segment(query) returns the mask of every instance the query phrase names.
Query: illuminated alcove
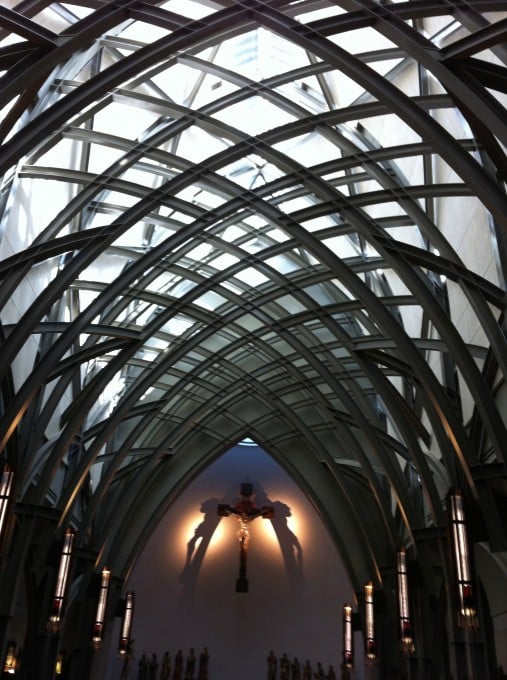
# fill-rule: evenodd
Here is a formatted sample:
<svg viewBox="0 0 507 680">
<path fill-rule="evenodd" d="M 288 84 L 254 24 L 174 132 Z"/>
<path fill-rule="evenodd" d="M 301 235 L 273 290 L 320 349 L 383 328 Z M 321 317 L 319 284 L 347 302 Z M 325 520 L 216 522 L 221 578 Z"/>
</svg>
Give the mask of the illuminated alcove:
<svg viewBox="0 0 507 680">
<path fill-rule="evenodd" d="M 259 680 L 266 677 L 267 657 L 271 649 L 280 658 L 285 652 L 290 659 L 310 660 L 314 669 L 320 661 L 326 672 L 332 664 L 338 676 L 342 655 L 342 607 L 345 602 L 354 603 L 354 593 L 337 550 L 315 508 L 290 476 L 270 455 L 253 443 L 243 442 L 223 455 L 200 474 L 170 508 L 148 541 L 133 570 L 126 589 L 135 591 L 135 611 L 133 623 L 134 655 L 130 677 L 137 677 L 137 665 L 143 652 L 150 656 L 156 652 L 159 661 L 167 649 L 173 658 L 180 648 L 186 657 L 191 647 L 197 655 L 207 646 L 210 654 L 209 675 L 210 680 Z M 248 592 L 235 592 L 239 563 L 238 522 L 234 516 L 220 517 L 217 513 L 218 503 L 235 505 L 243 482 L 252 482 L 257 506 L 273 506 L 275 519 L 256 518 L 250 522 L 250 541 L 248 549 Z M 114 629 L 110 626 L 104 647 L 95 658 L 94 678 L 120 677 L 121 665 L 117 650 L 120 623 L 117 618 Z M 356 678 L 363 677 L 361 635 L 356 633 Z"/>
</svg>

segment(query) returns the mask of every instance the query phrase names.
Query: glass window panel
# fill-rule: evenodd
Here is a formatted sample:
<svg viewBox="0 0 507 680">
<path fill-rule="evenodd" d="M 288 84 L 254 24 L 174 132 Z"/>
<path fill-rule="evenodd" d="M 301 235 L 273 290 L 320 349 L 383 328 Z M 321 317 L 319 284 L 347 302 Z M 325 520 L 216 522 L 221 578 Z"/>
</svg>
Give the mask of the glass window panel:
<svg viewBox="0 0 507 680">
<path fill-rule="evenodd" d="M 186 254 L 186 258 L 187 257 L 196 261 L 201 262 L 207 260 L 213 251 L 213 247 L 211 243 L 203 242 L 200 243 Z"/>
<path fill-rule="evenodd" d="M 258 270 L 253 267 L 249 267 L 236 273 L 235 272 L 235 277 L 252 287 L 255 287 L 269 280 L 268 277 L 263 274 Z"/>
<path fill-rule="evenodd" d="M 196 282 L 187 279 L 183 279 L 175 284 L 175 285 L 170 287 L 169 291 L 172 296 L 177 297 L 181 297 L 192 290 L 197 284 Z"/>
<path fill-rule="evenodd" d="M 247 234 L 247 231 L 243 228 L 242 228 L 237 225 L 233 225 L 226 228 L 221 234 L 221 238 L 225 241 L 229 243 L 233 243 Z"/>
<path fill-rule="evenodd" d="M 273 268 L 273 269 L 281 274 L 287 274 L 296 271 L 300 270 L 302 266 L 301 262 L 296 261 L 295 258 L 291 258 L 285 255 L 277 255 L 267 259 L 265 263 Z"/>
<path fill-rule="evenodd" d="M 192 19 L 199 19 L 205 17 L 213 11 L 212 8 L 208 7 L 207 3 L 195 2 L 192 0 L 170 0 L 163 4 L 164 9 L 174 12 Z"/>
<path fill-rule="evenodd" d="M 184 333 L 193 326 L 194 322 L 188 319 L 180 317 L 174 317 L 167 322 L 163 327 L 163 331 L 168 334 L 173 336 L 178 337 Z"/>
<path fill-rule="evenodd" d="M 227 290 L 228 290 L 237 295 L 241 295 L 244 291 L 244 288 L 242 288 L 233 281 L 229 280 L 230 281 L 226 281 L 222 282 L 221 286 Z"/>
<path fill-rule="evenodd" d="M 230 344 L 230 340 L 226 337 L 224 337 L 220 334 L 214 334 L 212 337 L 206 338 L 201 342 L 201 346 L 206 349 L 213 353 L 221 351 L 225 347 Z"/>
<path fill-rule="evenodd" d="M 307 167 L 328 161 L 335 160 L 340 153 L 339 148 L 318 133 L 314 132 L 285 140 L 274 145 L 274 148 L 300 163 L 305 167 Z"/>
<path fill-rule="evenodd" d="M 312 298 L 317 304 L 322 305 L 328 305 L 333 303 L 339 300 L 343 297 L 335 292 L 335 295 L 330 295 L 331 291 L 328 287 L 321 284 L 318 284 L 310 286 L 304 288 L 304 292 Z"/>
<path fill-rule="evenodd" d="M 268 239 L 263 236 L 261 237 L 255 237 L 246 242 L 240 246 L 249 253 L 254 254 L 259 252 L 273 244 L 268 241 Z"/>
<path fill-rule="evenodd" d="M 286 295 L 277 299 L 276 302 L 284 309 L 290 314 L 295 314 L 300 313 L 306 311 L 306 307 L 297 300 L 294 296 L 290 295 Z"/>
<path fill-rule="evenodd" d="M 233 63 L 237 71 L 246 77 L 256 81 L 308 64 L 308 58 L 304 50 L 266 29 L 260 28 L 226 41 L 222 44 L 216 61 L 228 69 Z"/>
<path fill-rule="evenodd" d="M 305 229 L 312 233 L 318 231 L 330 228 L 335 228 L 342 223 L 341 219 L 337 214 L 336 216 L 330 215 L 326 215 L 316 218 L 312 219 L 301 222 Z"/>
<path fill-rule="evenodd" d="M 253 135 L 256 135 L 278 126 L 291 122 L 296 119 L 294 116 L 274 105 L 265 99 L 257 96 L 252 96 L 216 113 L 214 117 L 229 125 L 236 127 L 240 127 L 243 132 Z"/>
<path fill-rule="evenodd" d="M 235 320 L 236 325 L 237 324 L 249 332 L 253 332 L 259 329 L 263 326 L 263 322 L 262 322 L 256 317 L 250 314 L 246 314 L 242 316 Z"/>
<path fill-rule="evenodd" d="M 349 236 L 332 236 L 332 237 L 321 240 L 332 252 L 342 258 L 355 257 L 361 254 L 358 248 L 351 240 Z"/>
<path fill-rule="evenodd" d="M 267 235 L 275 241 L 279 243 L 282 243 L 288 240 L 291 237 L 287 233 L 277 228 L 272 228 L 267 231 Z"/>
<path fill-rule="evenodd" d="M 224 253 L 213 259 L 210 261 L 210 265 L 219 270 L 224 270 L 239 262 L 239 258 L 231 253 Z"/>
<path fill-rule="evenodd" d="M 281 202 L 278 207 L 285 213 L 289 214 L 294 212 L 308 208 L 318 204 L 321 202 L 316 196 L 312 195 L 306 195 L 304 196 L 298 196 L 286 201 Z"/>
<path fill-rule="evenodd" d="M 179 139 L 178 154 L 187 160 L 196 163 L 204 161 L 211 156 L 222 151 L 231 144 L 231 139 L 221 138 L 221 134 L 218 128 L 213 130 L 213 133 L 209 133 L 194 125 L 182 133 Z"/>
<path fill-rule="evenodd" d="M 208 292 L 194 300 L 194 303 L 199 306 L 209 310 L 214 310 L 221 305 L 228 301 L 219 294 L 212 291 L 208 291 Z"/>
</svg>

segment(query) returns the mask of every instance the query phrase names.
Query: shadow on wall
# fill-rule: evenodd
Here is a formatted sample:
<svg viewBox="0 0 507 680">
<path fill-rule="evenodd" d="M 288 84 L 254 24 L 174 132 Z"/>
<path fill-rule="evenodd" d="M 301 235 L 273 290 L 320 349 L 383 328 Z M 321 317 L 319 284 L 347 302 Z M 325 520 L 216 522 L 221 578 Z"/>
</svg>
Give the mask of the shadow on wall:
<svg viewBox="0 0 507 680">
<path fill-rule="evenodd" d="M 301 599 L 305 588 L 305 582 L 303 570 L 303 550 L 297 536 L 288 525 L 288 520 L 291 516 L 291 508 L 281 500 L 271 501 L 261 484 L 254 482 L 256 508 L 272 507 L 274 511 L 272 518 L 262 520 L 271 522 L 283 560 L 289 587 L 294 603 Z M 179 602 L 180 607 L 191 604 L 194 598 L 196 583 L 208 548 L 213 536 L 221 521 L 230 521 L 237 518 L 224 518 L 218 514 L 218 506 L 226 503 L 231 494 L 221 499 L 215 497 L 204 500 L 200 506 L 200 511 L 205 517 L 196 527 L 193 535 L 187 543 L 186 561 L 179 578 L 181 588 Z"/>
<path fill-rule="evenodd" d="M 269 454 L 256 445 L 238 445 L 215 460 L 198 475 L 174 501 L 147 542 L 125 587 L 136 592 L 136 609 L 131 636 L 136 639 L 137 666 L 142 649 L 150 656 L 154 651 L 160 660 L 167 649 L 174 656 L 177 650 L 210 649 L 210 680 L 258 680 L 266 677 L 269 649 L 277 656 L 321 661 L 325 668 L 340 663 L 341 603 L 354 600 L 354 593 L 340 556 L 320 515 L 297 483 Z M 250 515 L 247 567 L 248 592 L 238 590 L 237 576 L 241 562 L 238 513 L 246 500 L 243 485 L 253 484 L 255 507 Z M 115 631 L 110 629 L 110 641 L 94 668 L 94 680 L 114 679 L 121 675 L 115 647 L 120 624 L 118 620 Z M 272 520 L 261 509 L 270 507 L 274 510 Z M 221 516 L 218 510 L 221 504 L 228 512 Z M 355 678 L 359 680 L 364 676 L 356 669 Z"/>
</svg>

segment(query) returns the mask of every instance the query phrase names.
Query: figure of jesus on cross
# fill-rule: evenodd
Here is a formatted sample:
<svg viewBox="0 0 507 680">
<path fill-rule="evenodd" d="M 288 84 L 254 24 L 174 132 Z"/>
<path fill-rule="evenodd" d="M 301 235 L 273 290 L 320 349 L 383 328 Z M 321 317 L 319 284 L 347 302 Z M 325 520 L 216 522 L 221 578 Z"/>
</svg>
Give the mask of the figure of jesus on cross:
<svg viewBox="0 0 507 680">
<path fill-rule="evenodd" d="M 266 519 L 271 519 L 274 515 L 273 507 L 267 506 L 260 508 L 255 505 L 254 500 L 253 483 L 245 482 L 240 485 L 240 497 L 237 504 L 232 506 L 223 503 L 218 505 L 218 516 L 227 516 L 234 515 L 237 519 L 239 523 L 238 539 L 240 548 L 239 553 L 239 575 L 236 581 L 236 592 L 248 592 L 247 565 L 247 548 L 249 540 L 249 523 L 256 518 L 261 516 Z"/>
</svg>

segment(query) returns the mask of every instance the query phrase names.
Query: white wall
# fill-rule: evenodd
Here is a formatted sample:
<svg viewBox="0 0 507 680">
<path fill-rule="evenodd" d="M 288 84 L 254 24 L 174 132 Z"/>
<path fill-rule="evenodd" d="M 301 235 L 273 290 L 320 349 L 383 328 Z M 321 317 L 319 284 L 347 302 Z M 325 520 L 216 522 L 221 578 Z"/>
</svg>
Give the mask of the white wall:
<svg viewBox="0 0 507 680">
<path fill-rule="evenodd" d="M 314 508 L 296 485 L 273 459 L 258 447 L 238 446 L 220 458 L 198 477 L 170 509 L 148 543 L 135 568 L 127 588 L 136 591 L 136 606 L 132 636 L 135 640 L 135 654 L 138 659 L 143 651 L 150 655 L 155 651 L 160 659 L 166 648 L 173 656 L 180 647 L 185 655 L 191 646 L 198 652 L 205 646 L 210 649 L 210 680 L 259 680 L 266 676 L 266 658 L 271 648 L 279 658 L 285 651 L 290 658 L 310 659 L 314 666 L 320 660 L 326 671 L 331 663 L 339 677 L 342 649 L 341 609 L 344 602 L 354 602 L 352 589 L 334 545 Z M 274 505 L 275 522 L 259 518 L 252 522 L 248 561 L 249 593 L 235 593 L 235 584 L 238 568 L 237 520 L 233 517 L 219 518 L 216 513 L 217 503 L 235 503 L 242 481 L 253 481 L 258 505 Z M 119 625 L 118 619 L 114 630 L 109 630 L 109 641 L 96 658 L 94 678 L 117 678 L 120 674 L 120 662 L 116 655 Z M 186 564 L 188 543 L 198 526 L 207 536 L 196 541 L 190 562 Z M 356 633 L 356 654 L 362 665 L 362 638 Z M 298 564 L 296 542 L 300 545 L 302 561 Z M 130 677 L 138 677 L 136 660 Z M 355 678 L 363 677 L 362 668 L 356 668 Z"/>
</svg>

